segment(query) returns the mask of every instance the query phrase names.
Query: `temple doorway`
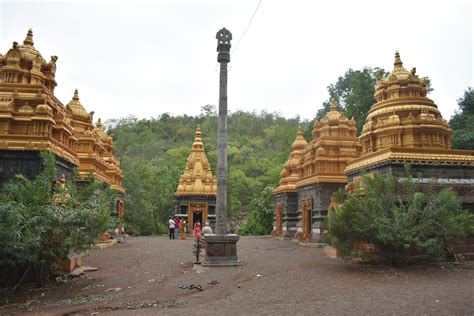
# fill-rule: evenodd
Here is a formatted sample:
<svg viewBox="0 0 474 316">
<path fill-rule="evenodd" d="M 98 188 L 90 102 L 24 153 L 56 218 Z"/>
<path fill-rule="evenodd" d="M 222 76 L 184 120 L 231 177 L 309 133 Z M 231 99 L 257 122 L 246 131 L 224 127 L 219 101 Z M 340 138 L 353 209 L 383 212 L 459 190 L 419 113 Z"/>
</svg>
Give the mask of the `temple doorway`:
<svg viewBox="0 0 474 316">
<path fill-rule="evenodd" d="M 202 228 L 202 211 L 200 210 L 194 210 L 193 213 L 193 228 L 194 226 L 198 221 L 201 225 Z"/>
<path fill-rule="evenodd" d="M 197 221 L 201 223 L 201 227 L 203 227 L 204 222 L 207 221 L 208 213 L 208 203 L 204 202 L 190 202 L 188 205 L 188 225 L 189 231 L 193 231 L 194 225 Z"/>
</svg>

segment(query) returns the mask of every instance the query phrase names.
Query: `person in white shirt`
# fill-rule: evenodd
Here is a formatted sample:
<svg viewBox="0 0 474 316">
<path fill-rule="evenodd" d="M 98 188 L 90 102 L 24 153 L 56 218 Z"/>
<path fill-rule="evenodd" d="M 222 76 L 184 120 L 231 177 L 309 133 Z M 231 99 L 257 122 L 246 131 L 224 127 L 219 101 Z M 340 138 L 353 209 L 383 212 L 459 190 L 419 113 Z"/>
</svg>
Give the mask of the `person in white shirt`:
<svg viewBox="0 0 474 316">
<path fill-rule="evenodd" d="M 173 218 L 171 217 L 169 220 L 169 238 L 171 239 L 175 239 L 175 222 Z"/>
</svg>

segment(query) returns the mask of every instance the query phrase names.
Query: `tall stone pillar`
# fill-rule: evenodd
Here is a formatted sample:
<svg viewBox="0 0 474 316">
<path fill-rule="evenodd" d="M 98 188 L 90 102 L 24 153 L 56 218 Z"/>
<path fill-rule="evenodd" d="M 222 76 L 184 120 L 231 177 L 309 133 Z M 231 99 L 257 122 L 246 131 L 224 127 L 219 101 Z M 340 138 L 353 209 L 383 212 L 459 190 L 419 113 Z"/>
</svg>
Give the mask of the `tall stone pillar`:
<svg viewBox="0 0 474 316">
<path fill-rule="evenodd" d="M 217 60 L 220 64 L 219 106 L 217 160 L 218 158 L 217 175 L 216 217 L 216 234 L 206 234 L 204 237 L 206 244 L 206 255 L 202 262 L 203 266 L 232 266 L 239 265 L 237 254 L 237 242 L 240 236 L 233 234 L 227 234 L 227 175 L 228 171 L 227 166 L 227 65 L 230 61 L 230 53 L 232 33 L 224 28 L 217 32 L 216 37 L 218 44 L 217 48 L 218 56 Z"/>
<path fill-rule="evenodd" d="M 220 64 L 219 106 L 218 121 L 218 135 L 217 156 L 218 160 L 217 171 L 217 185 L 216 208 L 216 235 L 227 235 L 227 180 L 227 124 L 227 80 L 228 74 L 227 65 L 230 61 L 230 55 L 229 53 L 231 46 L 232 33 L 223 27 L 216 35 L 218 43 L 217 49 L 218 55 L 217 59 Z"/>
</svg>

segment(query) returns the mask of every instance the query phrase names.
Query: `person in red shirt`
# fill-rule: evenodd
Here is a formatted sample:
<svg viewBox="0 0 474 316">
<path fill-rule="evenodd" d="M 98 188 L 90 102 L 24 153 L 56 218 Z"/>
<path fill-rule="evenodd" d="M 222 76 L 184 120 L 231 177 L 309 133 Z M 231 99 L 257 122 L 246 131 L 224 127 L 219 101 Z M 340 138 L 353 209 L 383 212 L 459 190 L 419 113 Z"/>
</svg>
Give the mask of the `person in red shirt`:
<svg viewBox="0 0 474 316">
<path fill-rule="evenodd" d="M 201 238 L 201 226 L 200 222 L 196 222 L 194 226 L 193 235 L 194 236 L 196 240 L 200 240 Z"/>
</svg>

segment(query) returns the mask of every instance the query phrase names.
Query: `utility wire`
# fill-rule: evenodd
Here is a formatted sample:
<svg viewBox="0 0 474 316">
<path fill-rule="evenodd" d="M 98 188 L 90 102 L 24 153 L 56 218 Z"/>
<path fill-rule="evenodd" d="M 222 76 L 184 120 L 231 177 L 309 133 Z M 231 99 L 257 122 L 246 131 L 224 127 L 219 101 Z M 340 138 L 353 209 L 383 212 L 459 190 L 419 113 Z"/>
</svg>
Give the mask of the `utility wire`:
<svg viewBox="0 0 474 316">
<path fill-rule="evenodd" d="M 260 6 L 262 2 L 262 0 L 259 0 L 259 2 L 253 14 L 240 38 L 235 47 L 232 51 L 231 56 L 233 55 L 239 46 L 242 40 L 250 26 Z"/>
</svg>

